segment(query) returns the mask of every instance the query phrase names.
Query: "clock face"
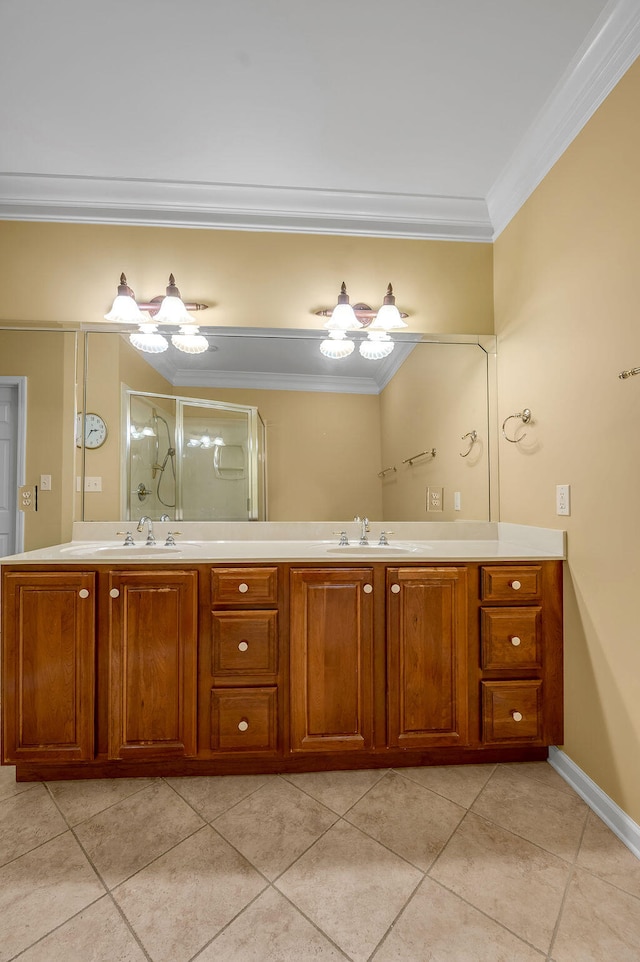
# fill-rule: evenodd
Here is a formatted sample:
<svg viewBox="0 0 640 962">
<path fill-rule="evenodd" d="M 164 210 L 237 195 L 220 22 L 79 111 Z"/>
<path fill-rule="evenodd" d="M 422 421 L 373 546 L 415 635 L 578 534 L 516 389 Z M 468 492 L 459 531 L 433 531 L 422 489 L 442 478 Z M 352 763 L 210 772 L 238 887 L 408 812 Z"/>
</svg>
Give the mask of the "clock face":
<svg viewBox="0 0 640 962">
<path fill-rule="evenodd" d="M 88 413 L 84 416 L 80 412 L 76 418 L 76 445 L 80 447 L 82 443 L 83 430 L 82 426 L 84 420 L 84 445 L 86 448 L 93 449 L 100 447 L 105 441 L 107 436 L 107 429 L 106 424 L 102 417 L 94 413 Z"/>
</svg>

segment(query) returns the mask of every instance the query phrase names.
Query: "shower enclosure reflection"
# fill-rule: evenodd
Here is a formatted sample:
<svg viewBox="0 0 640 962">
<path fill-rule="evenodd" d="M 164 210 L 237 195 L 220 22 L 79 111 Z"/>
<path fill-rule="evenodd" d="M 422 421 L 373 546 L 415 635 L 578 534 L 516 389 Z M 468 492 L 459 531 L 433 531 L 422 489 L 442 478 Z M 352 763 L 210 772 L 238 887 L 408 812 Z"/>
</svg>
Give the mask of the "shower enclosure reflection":
<svg viewBox="0 0 640 962">
<path fill-rule="evenodd" d="M 126 425 L 122 435 L 125 442 L 122 461 L 126 473 L 121 490 L 127 494 L 123 517 L 134 519 L 144 514 L 156 519 L 166 515 L 173 520 L 265 520 L 265 439 L 264 424 L 256 407 L 190 398 L 126 391 L 123 406 L 126 417 Z"/>
</svg>

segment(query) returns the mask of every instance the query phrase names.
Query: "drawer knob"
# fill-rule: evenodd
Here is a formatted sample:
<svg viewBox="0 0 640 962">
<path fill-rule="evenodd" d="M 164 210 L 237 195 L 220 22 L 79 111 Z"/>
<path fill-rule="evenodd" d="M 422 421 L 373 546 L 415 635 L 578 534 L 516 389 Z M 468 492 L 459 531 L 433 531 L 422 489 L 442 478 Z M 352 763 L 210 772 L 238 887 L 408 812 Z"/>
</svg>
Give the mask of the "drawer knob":
<svg viewBox="0 0 640 962">
<path fill-rule="evenodd" d="M 247 731 L 249 727 L 249 723 L 246 719 L 242 719 L 238 724 L 238 730 L 242 732 L 243 732 Z"/>
<path fill-rule="evenodd" d="M 519 722 L 522 721 L 523 716 L 521 712 L 515 710 L 511 712 L 512 717 L 515 722 Z"/>
<path fill-rule="evenodd" d="M 399 584 L 393 584 L 391 587 L 391 592 L 395 594 L 401 593 L 400 592 L 401 588 Z"/>
<path fill-rule="evenodd" d="M 514 590 L 519 590 L 521 587 L 521 582 L 517 580 L 515 580 L 510 583 L 510 587 Z"/>
<path fill-rule="evenodd" d="M 363 587 L 364 594 L 365 593 L 370 595 L 373 591 L 373 587 L 372 585 L 367 583 Z"/>
<path fill-rule="evenodd" d="M 244 593 L 248 592 L 249 591 L 249 587 L 247 583 L 241 582 L 238 587 L 239 592 Z"/>
<path fill-rule="evenodd" d="M 517 636 L 513 636 L 511 639 L 511 643 L 514 647 L 518 647 L 521 643 L 521 639 Z"/>
<path fill-rule="evenodd" d="M 120 593 L 119 589 L 115 588 L 111 588 L 109 592 L 110 597 L 115 599 L 119 597 Z"/>
<path fill-rule="evenodd" d="M 248 650 L 249 644 L 248 646 L 248 642 L 243 640 L 244 641 L 240 641 L 238 645 L 238 649 L 243 652 Z"/>
<path fill-rule="evenodd" d="M 85 588 L 79 590 L 79 597 L 83 599 L 85 599 L 89 597 L 89 590 Z"/>
</svg>

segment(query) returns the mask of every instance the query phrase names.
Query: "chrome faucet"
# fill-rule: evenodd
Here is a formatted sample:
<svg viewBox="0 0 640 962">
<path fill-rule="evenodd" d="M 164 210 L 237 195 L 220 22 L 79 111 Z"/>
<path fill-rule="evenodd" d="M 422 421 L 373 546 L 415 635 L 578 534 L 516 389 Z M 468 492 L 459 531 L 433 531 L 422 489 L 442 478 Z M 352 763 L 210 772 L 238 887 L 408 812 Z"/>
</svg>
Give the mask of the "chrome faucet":
<svg viewBox="0 0 640 962">
<path fill-rule="evenodd" d="M 142 532 L 145 522 L 148 526 L 148 532 L 147 536 L 146 545 L 150 546 L 156 543 L 153 531 L 153 524 L 152 519 L 147 516 L 142 516 L 139 521 L 137 527 L 137 532 Z"/>
<path fill-rule="evenodd" d="M 369 544 L 367 534 L 369 531 L 369 521 L 367 517 L 361 518 L 357 515 L 353 520 L 361 525 L 360 533 L 360 537 L 359 544 L 364 546 Z"/>
</svg>

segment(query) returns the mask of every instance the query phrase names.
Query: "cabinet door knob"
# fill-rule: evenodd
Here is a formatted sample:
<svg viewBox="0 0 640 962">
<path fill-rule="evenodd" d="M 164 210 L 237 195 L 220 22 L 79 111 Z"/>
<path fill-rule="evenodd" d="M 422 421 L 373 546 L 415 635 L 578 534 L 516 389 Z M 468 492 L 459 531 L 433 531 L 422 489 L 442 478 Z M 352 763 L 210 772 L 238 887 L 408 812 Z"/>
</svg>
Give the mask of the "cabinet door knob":
<svg viewBox="0 0 640 962">
<path fill-rule="evenodd" d="M 521 641 L 520 637 L 514 635 L 511 639 L 511 644 L 516 647 L 520 645 Z"/>
<path fill-rule="evenodd" d="M 523 716 L 521 712 L 515 710 L 511 712 L 512 717 L 515 722 L 519 722 L 522 721 Z"/>
<path fill-rule="evenodd" d="M 242 719 L 238 724 L 238 729 L 242 732 L 243 732 L 247 731 L 249 727 L 249 723 L 246 719 Z"/>
<path fill-rule="evenodd" d="M 363 587 L 364 594 L 365 593 L 370 595 L 373 591 L 373 587 L 372 585 L 367 583 Z"/>
<path fill-rule="evenodd" d="M 521 587 L 521 582 L 517 580 L 515 580 L 510 583 L 510 587 L 514 590 L 519 590 Z"/>
<path fill-rule="evenodd" d="M 115 599 L 119 597 L 120 593 L 119 589 L 115 588 L 111 588 L 109 592 L 110 597 Z"/>
<path fill-rule="evenodd" d="M 401 593 L 400 592 L 401 588 L 399 584 L 393 584 L 391 587 L 391 592 L 395 594 Z"/>
<path fill-rule="evenodd" d="M 249 588 L 248 584 L 243 582 L 239 584 L 238 588 L 239 592 L 244 593 L 248 592 Z"/>
<path fill-rule="evenodd" d="M 238 645 L 238 649 L 242 652 L 247 651 L 249 646 L 247 642 L 243 640 L 244 641 L 240 641 Z"/>
<path fill-rule="evenodd" d="M 88 598 L 90 593 L 88 589 L 84 588 L 83 588 L 79 590 L 79 597 L 83 599 L 84 599 Z"/>
</svg>

